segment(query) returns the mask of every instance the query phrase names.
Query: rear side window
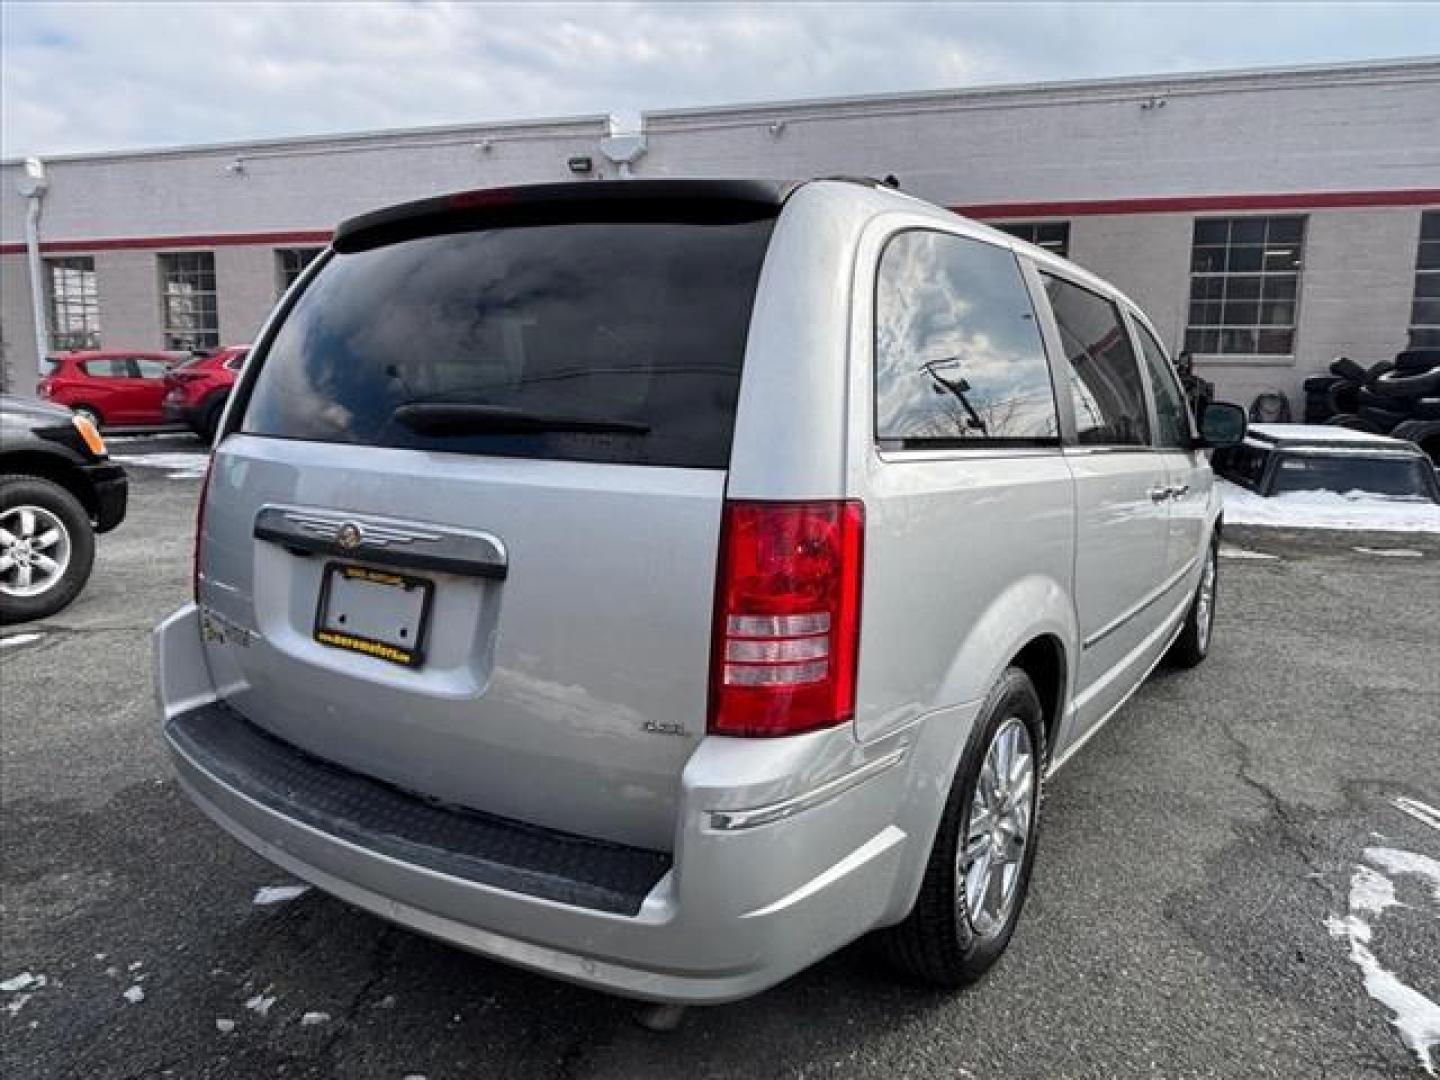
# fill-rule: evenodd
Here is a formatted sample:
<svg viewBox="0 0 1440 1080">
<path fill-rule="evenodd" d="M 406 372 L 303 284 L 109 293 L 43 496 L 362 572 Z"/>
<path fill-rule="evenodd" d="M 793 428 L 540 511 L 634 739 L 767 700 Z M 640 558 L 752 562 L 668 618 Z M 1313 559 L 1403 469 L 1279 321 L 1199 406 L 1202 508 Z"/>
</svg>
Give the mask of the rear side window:
<svg viewBox="0 0 1440 1080">
<path fill-rule="evenodd" d="M 1192 445 L 1186 401 L 1173 368 L 1163 349 L 1143 323 L 1135 320 L 1142 356 L 1146 364 L 1155 401 L 1156 423 L 1155 444 L 1162 447 L 1187 449 Z"/>
<path fill-rule="evenodd" d="M 1035 313 L 1016 258 L 1010 251 L 982 242 L 937 232 L 909 231 L 890 239 L 880 260 L 876 297 L 875 384 L 876 435 L 881 447 L 898 448 L 1006 443 L 1013 444 L 1056 443 L 1059 432 L 1053 388 Z"/>
<path fill-rule="evenodd" d="M 615 463 L 726 468 L 750 314 L 773 219 L 736 221 L 578 221 L 434 235 L 332 257 L 304 290 L 264 356 L 241 429 L 247 433 L 325 442 Z M 416 423 L 449 409 L 443 424 Z"/>
<path fill-rule="evenodd" d="M 82 365 L 85 374 L 91 377 L 102 378 L 125 378 L 132 377 L 130 362 L 124 358 L 106 358 L 87 361 Z"/>
<path fill-rule="evenodd" d="M 1045 273 L 1045 284 L 1067 358 L 1078 439 L 1082 445 L 1147 445 L 1150 437 L 1146 401 L 1139 367 L 1116 305 L 1098 294 L 1060 278 Z"/>
</svg>

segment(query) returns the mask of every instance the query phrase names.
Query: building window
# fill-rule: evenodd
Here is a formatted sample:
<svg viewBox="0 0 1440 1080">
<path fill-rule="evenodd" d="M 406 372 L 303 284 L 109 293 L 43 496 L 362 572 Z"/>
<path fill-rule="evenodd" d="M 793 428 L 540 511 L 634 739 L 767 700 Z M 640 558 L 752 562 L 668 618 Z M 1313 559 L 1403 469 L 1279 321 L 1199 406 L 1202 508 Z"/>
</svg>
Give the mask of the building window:
<svg viewBox="0 0 1440 1080">
<path fill-rule="evenodd" d="M 86 256 L 45 259 L 45 264 L 49 289 L 48 304 L 52 350 L 63 351 L 100 348 L 100 334 L 97 279 L 94 258 Z"/>
<path fill-rule="evenodd" d="M 1184 348 L 1193 354 L 1293 355 L 1300 270 L 1303 259 L 1306 219 L 1301 216 L 1200 219 L 1194 222 L 1189 317 Z"/>
<path fill-rule="evenodd" d="M 1440 210 L 1423 212 L 1417 254 L 1415 282 L 1409 334 L 1409 348 L 1440 348 Z"/>
<path fill-rule="evenodd" d="M 294 284 L 304 270 L 324 249 L 317 247 L 306 247 L 304 248 L 282 248 L 275 251 L 279 291 L 282 295 Z"/>
<path fill-rule="evenodd" d="M 212 251 L 159 254 L 165 349 L 192 350 L 219 346 L 219 336 L 214 256 Z"/>
<path fill-rule="evenodd" d="M 1001 231 L 1038 246 L 1061 257 L 1068 257 L 1068 249 L 1070 226 L 1068 221 L 1013 222 L 997 223 L 993 226 Z"/>
</svg>

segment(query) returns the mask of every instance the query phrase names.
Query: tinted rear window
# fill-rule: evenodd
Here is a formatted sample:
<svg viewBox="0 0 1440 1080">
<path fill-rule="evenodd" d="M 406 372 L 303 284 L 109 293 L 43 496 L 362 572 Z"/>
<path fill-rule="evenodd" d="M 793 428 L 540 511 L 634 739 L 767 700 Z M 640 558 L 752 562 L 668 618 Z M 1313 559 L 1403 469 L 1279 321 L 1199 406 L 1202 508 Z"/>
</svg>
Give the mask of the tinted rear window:
<svg viewBox="0 0 1440 1080">
<path fill-rule="evenodd" d="M 655 465 L 724 468 L 728 462 L 744 349 L 758 277 L 773 219 L 717 223 L 663 221 L 573 222 L 435 235 L 332 257 L 298 299 L 263 358 L 241 429 L 247 433 L 318 441 L 512 456 Z M 629 426 L 625 431 L 420 434 L 394 419 L 397 408 L 417 402 L 460 403 Z"/>
<path fill-rule="evenodd" d="M 1430 469 L 1429 461 L 1419 458 L 1367 458 L 1358 456 L 1286 454 L 1281 456 L 1272 485 L 1272 494 L 1317 491 L 1351 492 L 1355 491 L 1400 499 L 1428 500 L 1432 497 L 1426 471 Z"/>
</svg>

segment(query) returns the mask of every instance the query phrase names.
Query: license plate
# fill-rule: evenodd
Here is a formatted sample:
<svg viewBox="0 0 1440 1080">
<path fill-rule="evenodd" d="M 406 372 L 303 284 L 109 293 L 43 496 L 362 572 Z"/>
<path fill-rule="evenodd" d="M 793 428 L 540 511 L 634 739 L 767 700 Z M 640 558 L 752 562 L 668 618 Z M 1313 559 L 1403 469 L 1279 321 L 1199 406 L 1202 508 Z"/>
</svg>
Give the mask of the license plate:
<svg viewBox="0 0 1440 1080">
<path fill-rule="evenodd" d="M 354 565 L 333 563 L 326 564 L 316 613 L 314 637 L 319 643 L 412 668 L 422 665 L 433 581 Z"/>
</svg>

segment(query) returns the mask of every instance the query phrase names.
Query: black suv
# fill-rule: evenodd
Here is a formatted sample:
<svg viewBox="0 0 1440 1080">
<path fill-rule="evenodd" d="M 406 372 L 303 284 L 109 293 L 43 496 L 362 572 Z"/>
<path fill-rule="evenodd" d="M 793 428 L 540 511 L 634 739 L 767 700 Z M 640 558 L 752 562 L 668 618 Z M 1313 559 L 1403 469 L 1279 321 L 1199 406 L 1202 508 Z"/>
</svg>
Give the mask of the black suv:
<svg viewBox="0 0 1440 1080">
<path fill-rule="evenodd" d="M 0 624 L 42 618 L 63 609 L 79 594 L 88 579 L 94 559 L 94 534 L 115 528 L 125 517 L 128 488 L 125 470 L 108 459 L 104 442 L 90 421 L 64 408 L 31 399 L 0 395 Z"/>
</svg>

